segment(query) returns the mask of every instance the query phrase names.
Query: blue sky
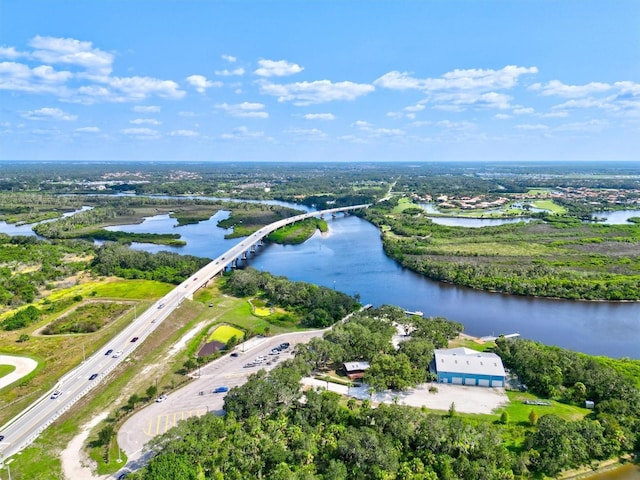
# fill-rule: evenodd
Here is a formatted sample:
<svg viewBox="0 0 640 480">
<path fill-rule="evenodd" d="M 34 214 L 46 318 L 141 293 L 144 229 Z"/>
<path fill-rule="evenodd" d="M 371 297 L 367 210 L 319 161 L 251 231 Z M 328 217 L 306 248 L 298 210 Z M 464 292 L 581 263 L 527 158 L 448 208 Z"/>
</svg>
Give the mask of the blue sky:
<svg viewBox="0 0 640 480">
<path fill-rule="evenodd" d="M 640 4 L 638 0 L 486 1 L 480 0 L 334 1 L 72 0 L 0 0 L 0 159 L 65 160 L 362 161 L 507 160 L 638 160 L 640 155 Z"/>
</svg>

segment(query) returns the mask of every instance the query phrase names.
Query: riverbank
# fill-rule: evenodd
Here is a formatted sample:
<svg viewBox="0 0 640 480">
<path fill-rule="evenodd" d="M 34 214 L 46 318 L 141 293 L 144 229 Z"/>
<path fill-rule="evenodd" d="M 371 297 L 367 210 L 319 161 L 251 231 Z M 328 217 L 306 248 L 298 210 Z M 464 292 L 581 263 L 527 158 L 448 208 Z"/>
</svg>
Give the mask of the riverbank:
<svg viewBox="0 0 640 480">
<path fill-rule="evenodd" d="M 579 469 L 568 471 L 563 473 L 560 478 L 562 480 L 636 480 L 640 479 L 640 466 L 636 461 L 637 459 L 632 455 L 627 455 L 622 457 L 603 461 L 595 465 L 595 469 L 586 467 Z"/>
</svg>

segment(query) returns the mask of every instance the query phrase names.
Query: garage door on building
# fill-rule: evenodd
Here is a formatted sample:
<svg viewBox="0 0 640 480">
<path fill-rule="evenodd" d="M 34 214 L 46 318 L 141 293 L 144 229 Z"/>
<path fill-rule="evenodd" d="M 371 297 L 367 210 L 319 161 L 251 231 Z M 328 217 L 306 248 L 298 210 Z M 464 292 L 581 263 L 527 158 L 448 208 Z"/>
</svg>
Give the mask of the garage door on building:
<svg viewBox="0 0 640 480">
<path fill-rule="evenodd" d="M 491 386 L 494 387 L 503 387 L 504 385 L 502 380 L 492 380 L 491 382 Z"/>
<path fill-rule="evenodd" d="M 467 385 L 471 385 L 475 386 L 476 384 L 476 379 L 472 377 L 470 378 L 468 377 L 464 379 L 464 384 Z"/>
<path fill-rule="evenodd" d="M 479 378 L 478 383 L 479 386 L 488 387 L 490 386 L 489 380 L 487 379 L 480 379 Z"/>
<path fill-rule="evenodd" d="M 462 384 L 463 382 L 463 381 L 462 377 L 452 377 L 452 382 L 450 383 L 457 384 Z"/>
</svg>

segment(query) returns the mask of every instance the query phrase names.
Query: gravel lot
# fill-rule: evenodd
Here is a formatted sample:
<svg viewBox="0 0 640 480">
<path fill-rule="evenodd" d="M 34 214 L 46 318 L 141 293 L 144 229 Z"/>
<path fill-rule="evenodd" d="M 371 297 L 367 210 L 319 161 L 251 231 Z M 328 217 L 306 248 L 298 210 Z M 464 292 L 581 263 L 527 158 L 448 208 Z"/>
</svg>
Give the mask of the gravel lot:
<svg viewBox="0 0 640 480">
<path fill-rule="evenodd" d="M 329 383 L 328 386 L 331 391 L 361 399 L 371 399 L 373 403 L 393 403 L 397 401 L 398 404 L 419 407 L 424 406 L 429 409 L 440 410 L 448 410 L 453 402 L 457 412 L 468 413 L 490 414 L 495 409 L 507 403 L 509 399 L 502 388 L 490 388 L 431 383 L 423 384 L 406 392 L 394 392 L 390 391 L 377 393 L 370 397 L 367 387 L 350 387 Z M 327 382 L 310 378 L 304 378 L 303 383 L 310 386 L 327 388 Z M 428 388 L 434 386 L 438 389 L 438 393 L 429 393 Z"/>
</svg>

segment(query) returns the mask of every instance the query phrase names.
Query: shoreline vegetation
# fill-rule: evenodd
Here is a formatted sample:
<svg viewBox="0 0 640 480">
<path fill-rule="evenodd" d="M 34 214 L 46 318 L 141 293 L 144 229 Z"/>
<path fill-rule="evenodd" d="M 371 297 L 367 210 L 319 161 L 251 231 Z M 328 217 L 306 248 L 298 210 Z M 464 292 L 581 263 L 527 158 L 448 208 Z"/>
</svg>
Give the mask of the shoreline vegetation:
<svg viewBox="0 0 640 480">
<path fill-rule="evenodd" d="M 282 227 L 268 235 L 267 239 L 275 243 L 289 245 L 301 244 L 313 236 L 314 233 L 318 230 L 322 233 L 328 232 L 328 225 L 325 220 L 316 218 L 307 218 L 307 219 Z"/>
<path fill-rule="evenodd" d="M 403 206 L 398 209 L 399 199 L 393 198 L 356 214 L 371 222 L 380 229 L 384 249 L 387 255 L 406 267 L 434 280 L 486 291 L 533 297 L 579 300 L 624 301 L 640 300 L 640 229 L 636 224 L 620 225 L 585 224 L 575 217 L 548 214 L 538 221 L 485 227 L 478 229 L 438 225 L 431 221 L 422 209 Z"/>
</svg>

